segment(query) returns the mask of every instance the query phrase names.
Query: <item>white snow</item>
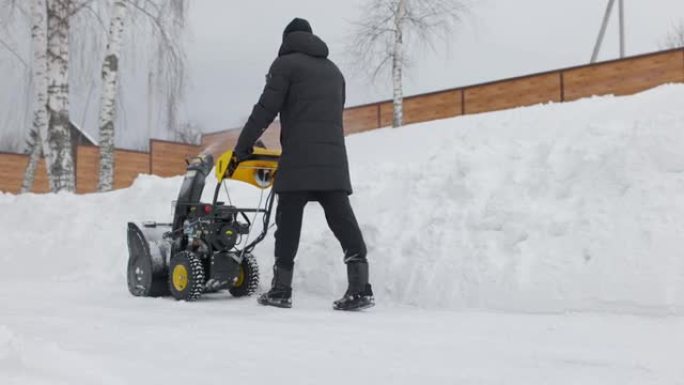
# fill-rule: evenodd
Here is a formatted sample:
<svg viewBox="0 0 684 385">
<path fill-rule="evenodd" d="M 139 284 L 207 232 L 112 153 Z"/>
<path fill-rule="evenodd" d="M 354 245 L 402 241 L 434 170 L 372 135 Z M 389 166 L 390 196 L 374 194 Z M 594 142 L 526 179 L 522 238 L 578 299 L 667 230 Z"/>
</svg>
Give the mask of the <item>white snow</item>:
<svg viewBox="0 0 684 385">
<path fill-rule="evenodd" d="M 455 118 L 351 136 L 347 141 L 355 190 L 352 200 L 368 244 L 377 308 L 363 313 L 341 314 L 330 309 L 330 304 L 346 287 L 341 249 L 327 229 L 321 208 L 308 205 L 296 267 L 294 310 L 257 307 L 253 298 L 235 299 L 224 293 L 207 296 L 198 303 L 131 297 L 125 288 L 126 221 L 169 220 L 181 178 L 139 177 L 131 188 L 104 194 L 0 195 L 0 267 L 0 384 L 152 384 L 237 382 L 241 383 L 344 384 L 356 383 L 571 384 L 683 384 L 684 376 L 684 259 L 684 85 L 667 85 L 635 96 L 598 98 Z M 271 236 L 255 250 L 261 266 L 263 289 L 270 280 L 273 243 Z M 260 200 L 256 189 L 231 184 L 233 201 L 244 207 Z"/>
</svg>

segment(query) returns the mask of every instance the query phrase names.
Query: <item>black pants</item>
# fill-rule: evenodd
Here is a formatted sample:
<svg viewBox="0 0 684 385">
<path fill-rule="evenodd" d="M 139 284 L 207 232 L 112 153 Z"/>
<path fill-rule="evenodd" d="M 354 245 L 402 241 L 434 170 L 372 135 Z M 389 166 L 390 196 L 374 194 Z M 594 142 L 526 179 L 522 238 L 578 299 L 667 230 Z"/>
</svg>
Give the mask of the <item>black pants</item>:
<svg viewBox="0 0 684 385">
<path fill-rule="evenodd" d="M 324 209 L 328 225 L 340 243 L 344 252 L 344 263 L 355 262 L 366 262 L 366 247 L 360 230 L 346 192 L 340 191 L 321 191 L 319 192 L 286 192 L 278 194 L 279 201 L 276 212 L 275 253 L 276 265 L 280 268 L 292 270 L 299 243 L 301 231 L 303 212 L 305 205 L 310 201 L 318 201 Z"/>
</svg>

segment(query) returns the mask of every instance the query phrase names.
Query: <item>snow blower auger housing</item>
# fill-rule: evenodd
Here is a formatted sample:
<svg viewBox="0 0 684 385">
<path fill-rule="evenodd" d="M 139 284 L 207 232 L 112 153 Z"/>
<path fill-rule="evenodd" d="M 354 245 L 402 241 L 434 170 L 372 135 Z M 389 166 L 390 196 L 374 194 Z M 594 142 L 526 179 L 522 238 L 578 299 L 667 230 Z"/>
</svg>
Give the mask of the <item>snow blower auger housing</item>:
<svg viewBox="0 0 684 385">
<path fill-rule="evenodd" d="M 274 197 L 272 189 L 262 206 L 254 208 L 241 208 L 218 201 L 220 189 L 229 179 L 248 183 L 263 191 L 272 186 L 281 152 L 255 147 L 253 154 L 246 160 L 235 166 L 232 150 L 218 157 L 215 169 L 217 182 L 211 204 L 200 202 L 206 179 L 213 166 L 212 155 L 202 155 L 190 160 L 175 205 L 173 223 L 145 222 L 141 224 L 128 222 L 128 245 L 129 255 L 127 277 L 129 292 L 135 296 L 164 296 L 171 295 L 177 299 L 191 301 L 197 299 L 204 293 L 227 289 L 236 297 L 251 295 L 257 290 L 259 279 L 258 265 L 252 251 L 265 237 L 268 231 Z M 257 214 L 262 214 L 263 226 L 257 237 L 250 241 L 250 231 Z"/>
</svg>

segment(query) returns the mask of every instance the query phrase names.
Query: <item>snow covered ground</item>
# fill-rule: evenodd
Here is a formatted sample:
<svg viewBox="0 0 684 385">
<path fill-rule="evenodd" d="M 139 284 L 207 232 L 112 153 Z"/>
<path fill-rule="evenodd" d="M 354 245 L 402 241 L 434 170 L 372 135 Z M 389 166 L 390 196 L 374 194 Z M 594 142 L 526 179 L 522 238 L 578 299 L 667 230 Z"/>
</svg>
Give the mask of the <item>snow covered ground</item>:
<svg viewBox="0 0 684 385">
<path fill-rule="evenodd" d="M 351 197 L 368 244 L 378 306 L 370 311 L 352 314 L 333 312 L 329 303 L 345 290 L 341 251 L 326 227 L 322 211 L 312 203 L 307 210 L 296 272 L 294 310 L 257 307 L 253 298 L 235 299 L 224 293 L 207 296 L 198 303 L 131 297 L 125 288 L 126 221 L 150 219 L 168 221 L 181 178 L 140 177 L 131 188 L 110 193 L 85 195 L 0 195 L 0 267 L 0 384 L 153 384 L 238 382 L 242 383 L 343 384 L 356 383 L 517 384 L 684 384 L 684 195 L 684 85 L 668 85 L 630 97 L 605 97 L 456 118 L 351 136 L 348 140 L 355 194 Z M 233 200 L 244 206 L 258 202 L 256 190 L 231 184 Z M 273 244 L 271 237 L 256 250 L 267 284 Z"/>
</svg>

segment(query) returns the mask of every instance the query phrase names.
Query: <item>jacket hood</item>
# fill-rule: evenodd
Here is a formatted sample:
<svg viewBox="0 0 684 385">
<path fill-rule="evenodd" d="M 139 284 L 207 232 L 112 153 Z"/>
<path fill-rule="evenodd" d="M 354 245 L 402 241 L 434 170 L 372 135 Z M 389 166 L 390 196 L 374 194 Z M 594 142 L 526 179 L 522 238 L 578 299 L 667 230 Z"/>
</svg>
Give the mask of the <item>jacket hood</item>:
<svg viewBox="0 0 684 385">
<path fill-rule="evenodd" d="M 283 37 L 290 33 L 298 31 L 303 31 L 313 33 L 310 23 L 307 20 L 299 18 L 295 18 L 287 25 L 283 33 Z"/>
<path fill-rule="evenodd" d="M 301 31 L 295 31 L 287 34 L 284 38 L 279 51 L 279 56 L 295 53 L 301 53 L 315 57 L 327 58 L 329 51 L 327 45 L 318 37 L 312 33 Z"/>
</svg>

